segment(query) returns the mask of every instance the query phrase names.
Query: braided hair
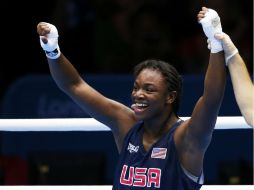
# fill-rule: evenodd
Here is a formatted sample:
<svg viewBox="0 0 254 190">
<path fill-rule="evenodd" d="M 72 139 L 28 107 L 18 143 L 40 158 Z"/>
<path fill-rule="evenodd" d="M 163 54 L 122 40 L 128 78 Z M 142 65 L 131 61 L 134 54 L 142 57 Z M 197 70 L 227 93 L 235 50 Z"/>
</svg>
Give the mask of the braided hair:
<svg viewBox="0 0 254 190">
<path fill-rule="evenodd" d="M 180 102 L 182 90 L 182 78 L 179 74 L 175 67 L 168 63 L 164 61 L 160 60 L 153 59 L 150 59 L 143 61 L 134 67 L 134 77 L 136 78 L 142 70 L 147 69 L 158 70 L 162 75 L 165 79 L 168 90 L 168 92 L 176 91 L 177 94 L 176 97 L 175 101 L 173 103 L 173 111 L 176 116 L 178 116 L 178 111 L 180 106 Z"/>
</svg>

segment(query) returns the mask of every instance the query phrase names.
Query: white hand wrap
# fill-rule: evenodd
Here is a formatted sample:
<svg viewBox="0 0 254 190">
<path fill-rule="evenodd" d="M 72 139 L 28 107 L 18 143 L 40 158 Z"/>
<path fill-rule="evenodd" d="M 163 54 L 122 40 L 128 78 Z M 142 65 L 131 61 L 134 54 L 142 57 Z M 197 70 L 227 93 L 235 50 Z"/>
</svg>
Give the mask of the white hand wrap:
<svg viewBox="0 0 254 190">
<path fill-rule="evenodd" d="M 223 51 L 222 43 L 213 36 L 216 34 L 222 33 L 222 28 L 220 20 L 220 18 L 217 13 L 217 12 L 212 9 L 207 9 L 209 10 L 205 13 L 205 17 L 204 18 L 200 20 L 200 22 L 202 25 L 203 30 L 205 34 L 210 42 L 211 50 L 212 53 L 216 53 L 222 51 Z"/>
<path fill-rule="evenodd" d="M 42 39 L 45 36 L 40 36 L 40 44 L 43 49 L 45 52 L 47 57 L 51 59 L 57 59 L 60 55 L 61 54 L 60 49 L 58 43 L 58 36 L 59 38 L 58 32 L 55 26 L 49 23 L 45 23 L 49 26 L 50 30 L 50 31 L 45 37 L 47 38 L 48 42 L 46 43 L 43 42 Z"/>
</svg>

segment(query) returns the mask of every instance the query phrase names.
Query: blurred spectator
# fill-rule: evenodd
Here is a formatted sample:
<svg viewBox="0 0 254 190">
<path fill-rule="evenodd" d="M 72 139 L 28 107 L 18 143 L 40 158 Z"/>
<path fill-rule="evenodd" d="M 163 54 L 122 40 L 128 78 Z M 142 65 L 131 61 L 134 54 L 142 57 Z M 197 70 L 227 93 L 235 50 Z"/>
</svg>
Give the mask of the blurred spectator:
<svg viewBox="0 0 254 190">
<path fill-rule="evenodd" d="M 69 59 L 74 62 L 77 67 L 77 69 L 82 70 L 88 72 L 93 70 L 94 57 L 93 46 L 94 32 L 95 13 L 90 0 L 56 0 L 56 8 L 53 13 L 52 18 L 50 22 L 56 25 L 59 29 L 60 36 L 64 39 L 59 43 L 61 43 L 62 51 L 69 55 Z"/>
<path fill-rule="evenodd" d="M 200 37 L 202 35 L 195 17 L 193 13 L 199 10 L 200 6 L 207 6 L 216 9 L 222 17 L 224 25 L 223 28 L 232 38 L 237 44 L 249 69 L 252 71 L 252 65 L 253 57 L 252 52 L 253 48 L 252 43 L 252 7 L 248 0 L 238 1 L 227 0 L 223 1 L 217 0 L 200 2 L 192 0 L 184 3 L 176 1 L 175 2 L 164 0 L 106 0 L 102 1 L 98 0 L 56 0 L 53 7 L 50 22 L 54 23 L 59 28 L 59 32 L 64 41 L 60 41 L 62 49 L 80 71 L 95 73 L 122 73 L 131 72 L 131 68 L 141 60 L 153 57 L 163 59 L 174 64 L 181 73 L 186 74 L 197 74 L 204 71 L 206 64 L 205 58 L 207 53 L 206 45 Z M 184 10 L 183 14 L 179 15 L 179 9 Z"/>
</svg>

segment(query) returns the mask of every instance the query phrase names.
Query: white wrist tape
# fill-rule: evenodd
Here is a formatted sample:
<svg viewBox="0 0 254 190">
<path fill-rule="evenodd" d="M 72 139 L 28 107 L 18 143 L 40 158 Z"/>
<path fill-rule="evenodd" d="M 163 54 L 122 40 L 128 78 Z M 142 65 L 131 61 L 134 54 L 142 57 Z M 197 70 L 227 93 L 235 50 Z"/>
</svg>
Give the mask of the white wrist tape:
<svg viewBox="0 0 254 190">
<path fill-rule="evenodd" d="M 225 56 L 226 66 L 228 66 L 228 62 L 232 57 L 238 53 L 238 49 L 235 49 L 232 53 L 231 51 L 232 54 L 227 56 L 226 58 Z"/>
<path fill-rule="evenodd" d="M 55 49 L 52 51 L 46 51 L 45 49 L 46 56 L 51 59 L 55 59 L 59 58 L 61 53 L 60 50 L 59 46 L 57 45 L 56 49 Z"/>
<path fill-rule="evenodd" d="M 211 52 L 212 53 L 217 53 L 224 50 L 223 49 L 221 42 L 219 40 L 213 39 L 215 40 L 211 40 L 211 50 L 210 48 Z"/>
<path fill-rule="evenodd" d="M 50 27 L 50 32 L 45 36 L 40 36 L 40 44 L 43 49 L 45 52 L 47 57 L 51 59 L 57 59 L 60 55 L 61 54 L 60 49 L 58 43 L 58 32 L 55 26 L 49 23 L 46 24 Z M 46 43 L 45 44 L 42 40 L 42 38 L 46 37 L 48 42 Z"/>
<path fill-rule="evenodd" d="M 204 18 L 200 20 L 200 22 L 202 25 L 203 30 L 205 34 L 210 42 L 211 47 L 211 51 L 212 53 L 216 53 L 222 51 L 223 49 L 221 42 L 214 37 L 215 34 L 222 33 L 222 28 L 219 15 L 218 16 L 217 12 L 212 9 L 207 9 L 209 10 L 205 13 L 205 17 Z"/>
</svg>

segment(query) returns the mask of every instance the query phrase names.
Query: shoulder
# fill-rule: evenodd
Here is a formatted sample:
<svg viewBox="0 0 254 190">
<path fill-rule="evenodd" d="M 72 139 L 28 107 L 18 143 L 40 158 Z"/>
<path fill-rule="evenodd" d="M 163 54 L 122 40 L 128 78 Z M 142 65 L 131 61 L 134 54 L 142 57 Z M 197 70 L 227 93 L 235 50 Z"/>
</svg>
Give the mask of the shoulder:
<svg viewBox="0 0 254 190">
<path fill-rule="evenodd" d="M 142 124 L 141 122 L 137 122 L 133 124 L 132 127 L 127 128 L 123 133 L 123 130 L 121 134 L 121 132 L 116 134 L 117 133 L 113 133 L 118 149 L 119 153 L 122 149 L 122 148 L 126 143 L 133 135 L 137 134 L 137 131 L 141 128 Z"/>
</svg>

